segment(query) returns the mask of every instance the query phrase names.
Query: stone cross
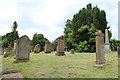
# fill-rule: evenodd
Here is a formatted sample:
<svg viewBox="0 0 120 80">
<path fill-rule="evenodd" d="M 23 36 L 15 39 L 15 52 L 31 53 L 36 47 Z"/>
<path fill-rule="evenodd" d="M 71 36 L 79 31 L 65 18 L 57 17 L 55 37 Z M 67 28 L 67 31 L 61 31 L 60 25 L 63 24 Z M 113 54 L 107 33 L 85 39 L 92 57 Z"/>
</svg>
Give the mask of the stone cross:
<svg viewBox="0 0 120 80">
<path fill-rule="evenodd" d="M 30 38 L 29 40 L 28 36 L 24 35 L 25 36 L 20 37 L 17 42 L 16 51 L 16 62 L 26 61 L 29 60 L 30 46 Z"/>
<path fill-rule="evenodd" d="M 111 53 L 111 49 L 110 46 L 108 33 L 108 29 L 105 29 L 105 53 Z"/>
<path fill-rule="evenodd" d="M 47 53 L 51 53 L 51 43 L 48 41 L 45 42 L 44 52 Z"/>
<path fill-rule="evenodd" d="M 56 56 L 64 56 L 65 55 L 64 50 L 65 52 L 64 45 L 64 36 L 61 36 L 56 39 L 57 41 L 57 51 Z"/>
<path fill-rule="evenodd" d="M 97 66 L 105 64 L 105 59 L 104 46 L 104 34 L 101 32 L 97 32 L 95 33 L 96 37 L 96 66 Z"/>
</svg>

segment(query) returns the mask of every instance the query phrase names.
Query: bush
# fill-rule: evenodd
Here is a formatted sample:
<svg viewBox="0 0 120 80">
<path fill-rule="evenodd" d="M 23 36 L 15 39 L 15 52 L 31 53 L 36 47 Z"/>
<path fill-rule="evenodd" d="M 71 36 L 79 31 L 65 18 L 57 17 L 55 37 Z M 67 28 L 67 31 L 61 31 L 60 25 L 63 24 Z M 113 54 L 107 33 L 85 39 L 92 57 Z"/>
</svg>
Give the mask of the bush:
<svg viewBox="0 0 120 80">
<path fill-rule="evenodd" d="M 5 52 L 3 57 L 7 58 L 6 57 L 14 56 L 15 55 L 15 51 L 11 51 L 9 52 Z"/>
<path fill-rule="evenodd" d="M 83 41 L 85 42 L 80 42 L 77 46 L 77 52 L 88 52 L 89 50 L 90 45 L 89 45 L 87 41 Z"/>
<path fill-rule="evenodd" d="M 115 39 L 110 39 L 110 42 L 112 51 L 117 51 L 117 47 L 120 47 L 120 41 Z M 113 48 L 114 46 L 114 50 Z"/>
</svg>

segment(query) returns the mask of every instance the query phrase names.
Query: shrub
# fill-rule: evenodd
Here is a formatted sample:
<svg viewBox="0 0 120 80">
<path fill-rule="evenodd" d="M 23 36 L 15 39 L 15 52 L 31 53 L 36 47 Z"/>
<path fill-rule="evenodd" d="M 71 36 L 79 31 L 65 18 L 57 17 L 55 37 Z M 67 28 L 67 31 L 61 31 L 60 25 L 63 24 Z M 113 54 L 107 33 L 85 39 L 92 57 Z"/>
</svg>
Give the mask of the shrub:
<svg viewBox="0 0 120 80">
<path fill-rule="evenodd" d="M 77 52 L 85 52 L 89 51 L 89 48 L 90 46 L 87 41 L 83 41 L 85 42 L 80 42 L 77 46 Z"/>
<path fill-rule="evenodd" d="M 14 56 L 15 55 L 15 51 L 11 51 L 9 52 L 5 52 L 3 57 L 7 58 L 6 57 Z"/>
</svg>

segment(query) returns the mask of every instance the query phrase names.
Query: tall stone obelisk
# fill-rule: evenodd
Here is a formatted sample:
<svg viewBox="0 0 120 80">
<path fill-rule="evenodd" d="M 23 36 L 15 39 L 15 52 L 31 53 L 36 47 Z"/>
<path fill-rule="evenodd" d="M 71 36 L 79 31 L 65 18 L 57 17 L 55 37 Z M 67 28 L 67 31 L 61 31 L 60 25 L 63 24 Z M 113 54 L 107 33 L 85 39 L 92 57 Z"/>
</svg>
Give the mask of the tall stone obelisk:
<svg viewBox="0 0 120 80">
<path fill-rule="evenodd" d="M 105 44 L 104 49 L 105 47 L 105 53 L 111 53 L 111 49 L 110 46 L 108 33 L 108 29 L 105 29 Z"/>
</svg>

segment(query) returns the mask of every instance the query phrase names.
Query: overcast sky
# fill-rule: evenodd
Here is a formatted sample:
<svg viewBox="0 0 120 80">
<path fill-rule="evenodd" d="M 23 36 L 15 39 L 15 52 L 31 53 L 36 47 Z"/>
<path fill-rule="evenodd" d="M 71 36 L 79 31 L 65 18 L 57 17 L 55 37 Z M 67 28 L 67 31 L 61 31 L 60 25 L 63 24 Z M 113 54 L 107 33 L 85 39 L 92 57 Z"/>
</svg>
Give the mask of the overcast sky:
<svg viewBox="0 0 120 80">
<path fill-rule="evenodd" d="M 72 19 L 73 15 L 88 4 L 88 3 L 92 3 L 93 7 L 97 5 L 101 10 L 105 10 L 106 12 L 106 13 L 108 24 L 111 28 L 110 29 L 112 32 L 112 38 L 114 38 L 118 39 L 118 0 L 0 0 L 0 35 L 4 35 L 9 32 L 11 32 L 11 27 L 14 21 L 17 21 L 18 25 L 17 31 L 18 30 L 20 36 L 24 35 L 28 35 L 28 36 L 31 40 L 33 36 L 36 32 L 38 33 L 42 33 L 47 38 L 51 41 L 63 34 L 64 29 L 66 20 L 68 19 Z"/>
</svg>

